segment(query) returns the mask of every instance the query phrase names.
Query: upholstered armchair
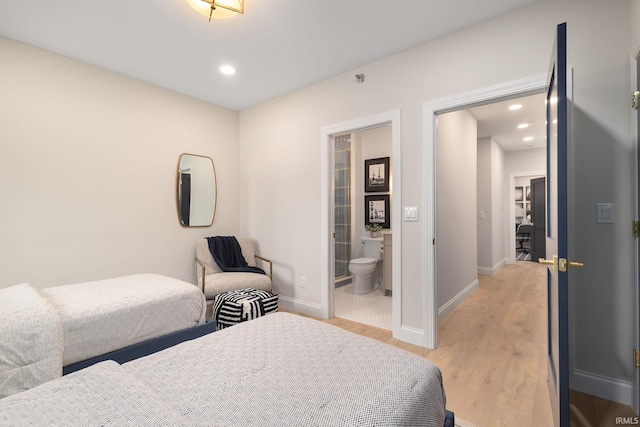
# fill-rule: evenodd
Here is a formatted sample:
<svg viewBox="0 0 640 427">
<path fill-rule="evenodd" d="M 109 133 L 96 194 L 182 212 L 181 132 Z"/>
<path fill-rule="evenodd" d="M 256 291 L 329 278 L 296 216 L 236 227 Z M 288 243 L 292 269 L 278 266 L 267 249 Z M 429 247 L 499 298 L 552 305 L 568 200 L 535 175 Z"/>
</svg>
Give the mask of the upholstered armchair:
<svg viewBox="0 0 640 427">
<path fill-rule="evenodd" d="M 250 238 L 237 238 L 243 256 L 245 260 L 250 267 L 261 267 L 265 271 L 266 275 L 247 272 L 223 272 L 218 266 L 214 260 L 209 248 L 207 238 L 197 239 L 196 246 L 196 255 L 195 262 L 197 283 L 204 294 L 207 300 L 211 300 L 218 294 L 229 291 L 250 288 L 254 288 L 271 292 L 272 288 L 272 261 L 256 254 L 255 245 L 255 241 Z M 261 265 L 256 265 L 259 260 Z"/>
</svg>

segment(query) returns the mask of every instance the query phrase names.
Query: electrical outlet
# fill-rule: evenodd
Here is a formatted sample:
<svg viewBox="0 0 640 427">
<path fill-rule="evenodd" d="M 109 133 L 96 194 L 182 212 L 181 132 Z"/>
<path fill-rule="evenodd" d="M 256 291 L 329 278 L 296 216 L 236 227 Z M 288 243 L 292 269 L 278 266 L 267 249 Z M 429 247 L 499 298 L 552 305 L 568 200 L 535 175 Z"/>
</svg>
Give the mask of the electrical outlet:
<svg viewBox="0 0 640 427">
<path fill-rule="evenodd" d="M 300 287 L 302 288 L 306 288 L 306 276 L 301 276 L 300 281 Z"/>
</svg>

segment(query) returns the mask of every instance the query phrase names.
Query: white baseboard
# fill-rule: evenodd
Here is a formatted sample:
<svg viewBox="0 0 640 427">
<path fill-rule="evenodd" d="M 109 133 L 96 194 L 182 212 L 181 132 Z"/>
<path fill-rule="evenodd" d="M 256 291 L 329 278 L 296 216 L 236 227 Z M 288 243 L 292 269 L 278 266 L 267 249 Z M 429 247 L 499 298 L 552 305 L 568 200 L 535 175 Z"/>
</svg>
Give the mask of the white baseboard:
<svg viewBox="0 0 640 427">
<path fill-rule="evenodd" d="M 286 310 L 292 311 L 315 317 L 319 318 L 323 318 L 321 306 L 319 304 L 315 304 L 303 301 L 280 295 L 279 298 L 279 306 Z"/>
<path fill-rule="evenodd" d="M 480 280 L 476 279 L 464 289 L 453 298 L 438 309 L 438 322 L 440 322 L 462 302 L 474 292 L 478 288 Z"/>
<path fill-rule="evenodd" d="M 491 267 L 484 267 L 478 266 L 477 269 L 477 273 L 480 275 L 495 275 L 508 261 L 509 260 L 505 258 L 497 263 L 495 266 Z"/>
<path fill-rule="evenodd" d="M 630 382 L 610 378 L 590 373 L 576 369 L 574 369 L 570 384 L 571 389 L 587 394 L 623 404 L 633 407 L 633 384 Z"/>
</svg>

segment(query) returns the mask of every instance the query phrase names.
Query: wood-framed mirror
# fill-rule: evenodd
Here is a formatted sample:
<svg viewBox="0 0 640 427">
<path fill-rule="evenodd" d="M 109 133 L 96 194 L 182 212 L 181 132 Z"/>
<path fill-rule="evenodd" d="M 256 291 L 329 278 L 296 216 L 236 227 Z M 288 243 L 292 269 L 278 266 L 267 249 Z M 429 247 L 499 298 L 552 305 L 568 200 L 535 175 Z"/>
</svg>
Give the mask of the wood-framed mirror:
<svg viewBox="0 0 640 427">
<path fill-rule="evenodd" d="M 209 157 L 185 153 L 178 158 L 176 194 L 178 216 L 180 224 L 184 227 L 207 227 L 213 224 L 216 209 L 217 195 L 217 184 L 213 160 Z"/>
</svg>

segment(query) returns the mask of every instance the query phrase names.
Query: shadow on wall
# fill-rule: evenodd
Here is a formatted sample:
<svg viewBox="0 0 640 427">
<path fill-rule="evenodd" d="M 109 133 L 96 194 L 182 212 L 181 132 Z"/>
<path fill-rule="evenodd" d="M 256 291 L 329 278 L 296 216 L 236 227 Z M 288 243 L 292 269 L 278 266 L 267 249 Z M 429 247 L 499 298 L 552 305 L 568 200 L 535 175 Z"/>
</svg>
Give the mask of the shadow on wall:
<svg viewBox="0 0 640 427">
<path fill-rule="evenodd" d="M 614 147 L 623 143 L 575 105 L 572 110 L 573 124 L 569 156 L 569 253 L 572 258 L 584 262 L 585 268 L 573 270 L 569 276 L 571 328 L 575 364 L 572 368 L 615 378 L 624 378 L 630 381 L 633 377 L 633 367 L 623 355 L 631 354 L 634 343 L 634 259 L 633 242 L 628 238 L 623 245 L 616 237 L 620 228 L 627 229 L 632 219 L 627 213 L 634 211 L 633 185 L 629 182 L 620 182 L 620 176 L 633 176 L 635 154 L 630 141 L 628 147 Z M 614 224 L 596 224 L 596 204 L 600 202 L 616 203 Z M 618 362 L 613 367 L 611 357 L 602 356 L 602 351 L 618 355 Z M 609 368 L 603 367 L 602 360 L 608 360 Z M 594 312 L 607 313 L 602 316 L 593 316 Z M 599 372 L 605 368 L 611 372 Z"/>
</svg>

